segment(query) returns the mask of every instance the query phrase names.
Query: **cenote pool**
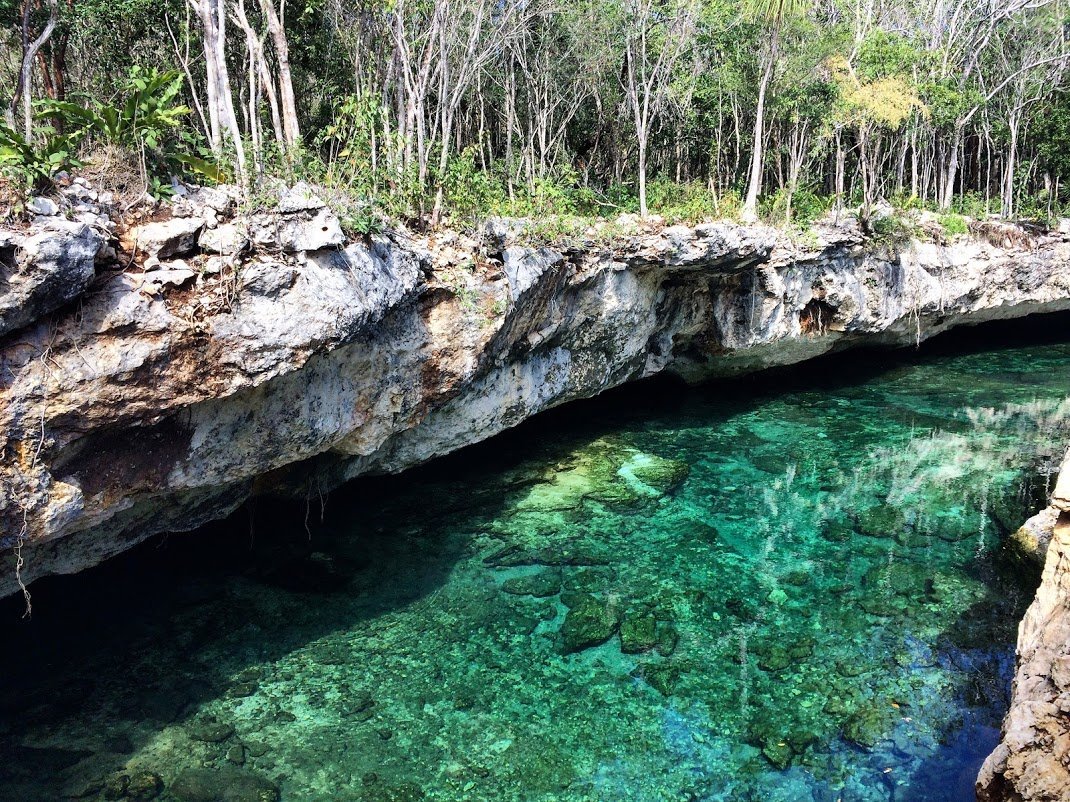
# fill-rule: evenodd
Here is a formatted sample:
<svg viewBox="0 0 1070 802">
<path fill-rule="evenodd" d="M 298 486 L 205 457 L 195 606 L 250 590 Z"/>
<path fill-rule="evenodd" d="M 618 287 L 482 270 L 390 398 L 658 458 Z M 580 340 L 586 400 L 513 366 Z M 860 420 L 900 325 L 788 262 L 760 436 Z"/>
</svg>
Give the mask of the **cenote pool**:
<svg viewBox="0 0 1070 802">
<path fill-rule="evenodd" d="M 0 695 L 0 799 L 13 800 L 155 798 L 183 800 L 340 800 L 762 800 L 970 800 L 977 767 L 995 742 L 1009 695 L 1016 627 L 1040 574 L 1005 548 L 1006 537 L 1042 502 L 1052 466 L 1070 437 L 1070 342 L 963 350 L 968 338 L 938 349 L 833 359 L 785 373 L 686 390 L 672 384 L 650 385 L 563 410 L 470 451 L 400 477 L 361 481 L 304 505 L 264 503 L 197 533 L 154 541 L 79 577 L 45 580 L 34 586 L 34 620 L 26 622 L 13 598 L 0 607 L 5 656 Z"/>
</svg>

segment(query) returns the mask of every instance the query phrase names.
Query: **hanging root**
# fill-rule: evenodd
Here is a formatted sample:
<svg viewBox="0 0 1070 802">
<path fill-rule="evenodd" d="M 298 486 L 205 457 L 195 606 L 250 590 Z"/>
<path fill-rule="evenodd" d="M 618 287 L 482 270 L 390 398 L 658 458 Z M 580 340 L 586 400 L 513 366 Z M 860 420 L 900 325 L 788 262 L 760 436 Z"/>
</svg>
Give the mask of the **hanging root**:
<svg viewBox="0 0 1070 802">
<path fill-rule="evenodd" d="M 12 550 L 15 560 L 15 578 L 25 602 L 24 618 L 32 618 L 32 599 L 22 574 L 25 564 L 23 549 L 29 533 L 29 508 L 25 503 L 18 501 L 22 514 L 22 523 L 21 528 L 15 539 L 15 544 Z M 30 463 L 30 473 L 35 469 L 46 441 L 47 384 L 42 376 L 41 383 L 42 400 L 40 414 L 38 439 Z M 51 375 L 49 364 L 53 343 L 56 337 L 56 331 L 53 327 L 50 331 L 49 342 L 38 358 L 44 371 Z"/>
<path fill-rule="evenodd" d="M 24 598 L 25 608 L 22 618 L 32 618 L 32 600 L 31 595 L 22 577 L 22 573 L 25 563 L 22 551 L 28 532 L 28 509 L 22 506 L 22 527 L 17 536 L 13 552 L 15 559 L 15 575 L 16 581 Z"/>
</svg>

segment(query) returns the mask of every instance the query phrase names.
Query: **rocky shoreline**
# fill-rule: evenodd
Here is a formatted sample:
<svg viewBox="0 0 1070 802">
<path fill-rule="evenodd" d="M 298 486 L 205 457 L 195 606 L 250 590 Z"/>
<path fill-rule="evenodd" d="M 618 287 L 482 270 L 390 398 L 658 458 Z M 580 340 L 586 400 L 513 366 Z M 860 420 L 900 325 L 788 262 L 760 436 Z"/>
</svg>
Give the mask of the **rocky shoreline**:
<svg viewBox="0 0 1070 802">
<path fill-rule="evenodd" d="M 1030 543 L 1040 555 L 1046 552 L 1042 581 L 1033 602 L 1019 626 L 1017 650 L 1017 666 L 1009 712 L 1004 722 L 1001 742 L 982 767 L 977 782 L 977 798 L 982 802 L 1002 802 L 1006 800 L 1064 800 L 1070 788 L 1070 651 L 1070 515 L 1070 455 L 1069 451 L 1063 461 L 1050 506 L 1031 519 L 1016 536 L 1019 543 Z"/>
</svg>

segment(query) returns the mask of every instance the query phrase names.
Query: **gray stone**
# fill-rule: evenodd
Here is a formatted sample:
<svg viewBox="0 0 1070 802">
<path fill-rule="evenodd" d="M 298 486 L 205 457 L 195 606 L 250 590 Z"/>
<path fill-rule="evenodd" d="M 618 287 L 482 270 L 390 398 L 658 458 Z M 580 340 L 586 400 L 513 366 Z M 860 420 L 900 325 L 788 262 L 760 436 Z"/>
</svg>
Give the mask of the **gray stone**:
<svg viewBox="0 0 1070 802">
<path fill-rule="evenodd" d="M 146 289 L 153 292 L 158 291 L 167 286 L 180 286 L 196 277 L 197 273 L 183 261 L 162 263 L 158 268 L 144 273 L 142 277 Z"/>
<path fill-rule="evenodd" d="M 304 182 L 299 182 L 292 187 L 283 191 L 280 196 L 279 202 L 275 211 L 281 214 L 291 214 L 297 212 L 314 211 L 323 209 L 326 205 L 311 186 Z"/>
<path fill-rule="evenodd" d="M 198 242 L 202 250 L 209 253 L 231 256 L 240 253 L 248 246 L 249 241 L 243 230 L 237 223 L 226 223 L 213 228 L 206 228 L 200 235 Z"/>
<path fill-rule="evenodd" d="M 296 278 L 296 270 L 293 265 L 277 261 L 262 261 L 244 267 L 241 274 L 242 286 L 245 291 L 258 295 L 268 297 L 275 296 L 291 288 Z"/>
<path fill-rule="evenodd" d="M 338 219 L 329 209 L 322 208 L 312 212 L 285 215 L 273 213 L 263 213 L 250 219 L 250 237 L 255 244 L 268 249 L 275 248 L 289 252 L 312 251 L 338 247 L 344 244 L 345 238 Z"/>
<path fill-rule="evenodd" d="M 221 187 L 199 187 L 188 194 L 186 201 L 193 207 L 205 207 L 221 214 L 228 214 L 236 207 L 241 194 L 237 187 L 219 186 Z"/>
<path fill-rule="evenodd" d="M 30 199 L 27 205 L 27 210 L 32 213 L 44 216 L 53 216 L 59 214 L 59 207 L 57 203 L 49 198 L 38 196 Z"/>
<path fill-rule="evenodd" d="M 123 238 L 124 247 L 128 250 L 146 256 L 152 256 L 162 259 L 174 256 L 181 256 L 192 252 L 197 248 L 198 235 L 204 226 L 203 220 L 196 218 L 173 218 L 166 221 L 148 223 L 131 228 Z"/>
<path fill-rule="evenodd" d="M 25 326 L 56 310 L 81 295 L 94 276 L 96 256 L 104 243 L 99 235 L 83 224 L 72 223 L 55 218 L 50 222 L 50 230 L 26 235 L 14 232 L 0 232 L 0 335 Z"/>
</svg>

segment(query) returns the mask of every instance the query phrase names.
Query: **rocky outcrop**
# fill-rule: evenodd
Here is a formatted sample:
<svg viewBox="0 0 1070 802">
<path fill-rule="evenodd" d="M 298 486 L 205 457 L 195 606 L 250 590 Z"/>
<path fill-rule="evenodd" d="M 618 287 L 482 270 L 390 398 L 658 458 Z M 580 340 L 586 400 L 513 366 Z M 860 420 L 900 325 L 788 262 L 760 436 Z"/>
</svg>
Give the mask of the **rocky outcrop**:
<svg viewBox="0 0 1070 802">
<path fill-rule="evenodd" d="M 58 218 L 51 218 L 29 232 L 7 231 L 0 230 L 0 335 L 19 329 L 62 307 L 82 294 L 94 277 L 96 256 L 104 244 L 99 235 L 87 225 Z"/>
<path fill-rule="evenodd" d="M 1070 455 L 1069 451 L 1063 462 L 1050 507 L 1031 520 L 1027 530 L 1037 538 L 1040 548 L 1047 548 L 1041 585 L 1019 628 L 1017 651 L 1018 664 L 1013 686 L 1011 705 L 1004 723 L 1001 743 L 985 762 L 977 779 L 977 798 L 983 802 L 1056 802 L 1070 798 Z"/>
<path fill-rule="evenodd" d="M 276 207 L 233 219 L 233 199 L 223 190 L 200 191 L 142 222 L 161 244 L 170 225 L 178 244 L 151 252 L 130 247 L 117 265 L 99 271 L 77 310 L 41 319 L 0 341 L 0 546 L 21 549 L 23 580 L 89 566 L 157 532 L 189 529 L 228 513 L 255 493 L 283 493 L 307 498 L 357 475 L 398 471 L 495 434 L 545 409 L 665 370 L 694 380 L 795 362 L 854 345 L 909 345 L 956 325 L 1070 308 L 1070 238 L 982 228 L 951 243 L 867 241 L 855 227 L 818 226 L 802 241 L 763 227 L 714 222 L 693 227 L 642 226 L 611 240 L 592 230 L 567 249 L 525 245 L 511 226 L 493 226 L 480 238 L 443 233 L 419 238 L 401 231 L 342 244 L 338 219 L 309 189 L 281 194 Z M 18 588 L 11 564 L 0 571 L 0 594 Z M 125 230 L 123 241 L 145 243 L 144 231 Z"/>
</svg>

